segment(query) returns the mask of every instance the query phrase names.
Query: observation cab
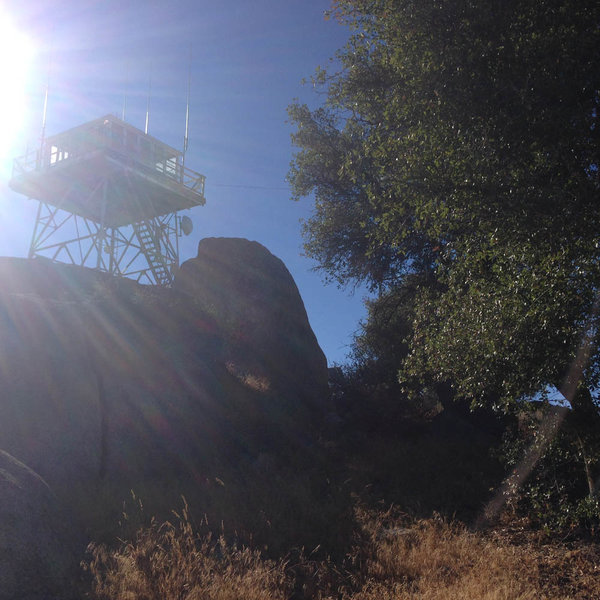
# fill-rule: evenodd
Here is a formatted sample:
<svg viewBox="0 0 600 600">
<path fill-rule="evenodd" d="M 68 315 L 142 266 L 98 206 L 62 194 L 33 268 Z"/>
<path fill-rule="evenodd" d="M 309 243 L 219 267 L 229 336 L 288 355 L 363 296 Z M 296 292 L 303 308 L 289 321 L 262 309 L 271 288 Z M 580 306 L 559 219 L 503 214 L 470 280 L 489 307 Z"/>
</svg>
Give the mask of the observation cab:
<svg viewBox="0 0 600 600">
<path fill-rule="evenodd" d="M 39 148 L 15 159 L 10 188 L 40 202 L 28 256 L 44 256 L 54 261 L 89 267 L 119 276 L 128 276 L 143 284 L 170 285 L 179 264 L 179 236 L 191 232 L 191 220 L 186 216 L 180 217 L 177 212 L 205 204 L 205 177 L 185 166 L 185 155 L 115 116 L 107 115 L 59 134 L 47 137 Z"/>
</svg>

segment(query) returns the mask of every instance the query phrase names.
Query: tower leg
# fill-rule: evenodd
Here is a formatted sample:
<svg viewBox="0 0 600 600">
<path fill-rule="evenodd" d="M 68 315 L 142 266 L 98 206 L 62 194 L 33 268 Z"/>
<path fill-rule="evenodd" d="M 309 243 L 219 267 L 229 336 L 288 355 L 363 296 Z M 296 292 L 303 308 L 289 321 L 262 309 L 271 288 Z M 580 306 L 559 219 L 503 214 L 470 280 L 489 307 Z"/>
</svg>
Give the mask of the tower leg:
<svg viewBox="0 0 600 600">
<path fill-rule="evenodd" d="M 34 257 L 35 253 L 36 242 L 38 231 L 40 226 L 40 222 L 42 207 L 41 201 L 38 201 L 38 207 L 37 212 L 36 219 L 31 240 L 28 253 L 28 258 L 30 259 Z"/>
<path fill-rule="evenodd" d="M 102 195 L 101 216 L 100 227 L 96 241 L 97 259 L 97 269 L 102 271 L 103 263 L 102 258 L 103 244 L 105 243 L 106 231 L 105 223 L 107 199 L 107 182 L 105 178 L 102 185 Z"/>
</svg>

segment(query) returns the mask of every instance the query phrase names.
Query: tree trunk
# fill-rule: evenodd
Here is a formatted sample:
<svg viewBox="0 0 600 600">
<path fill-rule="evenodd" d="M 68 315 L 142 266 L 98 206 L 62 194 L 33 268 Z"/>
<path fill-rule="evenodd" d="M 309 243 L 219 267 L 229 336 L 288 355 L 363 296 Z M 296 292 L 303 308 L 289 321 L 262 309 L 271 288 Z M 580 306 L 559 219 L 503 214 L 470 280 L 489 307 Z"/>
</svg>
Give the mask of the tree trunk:
<svg viewBox="0 0 600 600">
<path fill-rule="evenodd" d="M 580 436 L 578 434 L 577 440 L 581 453 L 582 458 L 584 466 L 590 500 L 594 498 L 596 494 L 596 483 L 592 473 L 590 465 L 591 461 L 585 449 L 585 446 Z"/>
</svg>

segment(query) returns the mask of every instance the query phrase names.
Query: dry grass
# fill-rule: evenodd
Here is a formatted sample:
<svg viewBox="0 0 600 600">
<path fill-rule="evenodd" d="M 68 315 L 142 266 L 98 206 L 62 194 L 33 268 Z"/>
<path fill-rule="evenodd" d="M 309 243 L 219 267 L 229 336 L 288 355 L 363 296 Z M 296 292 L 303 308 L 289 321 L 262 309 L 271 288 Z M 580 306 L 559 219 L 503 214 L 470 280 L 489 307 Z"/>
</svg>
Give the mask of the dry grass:
<svg viewBox="0 0 600 600">
<path fill-rule="evenodd" d="M 92 557 L 85 567 L 91 574 L 93 579 L 94 597 L 100 600 L 260 600 L 264 599 L 281 600 L 287 597 L 287 581 L 284 562 L 277 563 L 262 559 L 259 552 L 228 545 L 223 537 L 214 540 L 210 533 L 199 535 L 194 533 L 186 506 L 180 514 L 176 514 L 176 523 L 152 524 L 149 528 L 140 530 L 133 542 L 124 543 L 118 551 L 110 551 L 104 546 L 89 546 Z"/>
<path fill-rule="evenodd" d="M 379 519 L 365 523 L 362 531 L 368 535 L 363 548 L 358 550 L 358 556 L 367 554 L 361 561 L 362 580 L 360 590 L 345 597 L 354 600 L 418 599 L 429 600 L 455 599 L 472 600 L 522 600 L 540 598 L 539 574 L 534 559 L 520 548 L 499 545 L 469 532 L 461 526 L 448 524 L 436 519 L 420 521 L 407 528 L 397 527 L 386 527 L 384 521 Z"/>
<path fill-rule="evenodd" d="M 119 551 L 109 552 L 105 547 L 93 547 L 89 569 L 94 579 L 95 597 L 100 600 L 233 600 L 249 599 L 278 600 L 297 598 L 320 600 L 521 600 L 537 599 L 559 600 L 580 600 L 600 597 L 600 549 L 591 545 L 572 550 L 556 544 L 543 546 L 533 541 L 525 541 L 515 544 L 496 536 L 476 534 L 457 524 L 449 524 L 438 518 L 414 522 L 391 518 L 389 513 L 371 516 L 359 511 L 357 515 L 357 544 L 343 567 L 326 561 L 314 564 L 302 557 L 292 565 L 286 560 L 269 561 L 262 558 L 259 552 L 228 545 L 223 538 L 215 539 L 208 535 L 200 536 L 193 533 L 185 508 L 176 525 L 166 524 L 140 531 L 134 542 L 123 544 Z"/>
<path fill-rule="evenodd" d="M 388 514 L 373 518 L 358 514 L 362 527 L 362 541 L 355 553 L 355 570 L 359 575 L 355 591 L 344 594 L 344 600 L 527 600 L 531 599 L 566 600 L 600 598 L 600 549 L 593 546 L 571 551 L 559 544 L 543 545 L 533 539 L 516 544 L 495 535 L 486 536 L 468 531 L 463 525 L 448 523 L 439 518 L 417 521 L 404 528 L 401 519 L 390 519 Z"/>
</svg>

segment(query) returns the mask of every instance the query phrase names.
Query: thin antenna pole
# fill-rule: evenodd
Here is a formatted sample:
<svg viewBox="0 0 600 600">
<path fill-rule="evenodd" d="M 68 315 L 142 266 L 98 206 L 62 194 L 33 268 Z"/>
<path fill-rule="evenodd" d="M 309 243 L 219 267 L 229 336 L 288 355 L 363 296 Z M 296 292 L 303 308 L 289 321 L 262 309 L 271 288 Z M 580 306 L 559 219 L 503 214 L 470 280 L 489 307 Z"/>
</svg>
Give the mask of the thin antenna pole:
<svg viewBox="0 0 600 600">
<path fill-rule="evenodd" d="M 47 113 L 48 95 L 49 87 L 49 81 L 46 82 L 44 98 L 41 134 L 41 147 L 42 149 L 44 144 L 45 138 L 46 123 Z"/>
<path fill-rule="evenodd" d="M 45 87 L 42 119 L 42 123 L 40 139 L 40 162 L 43 155 L 43 149 L 44 149 L 47 115 L 48 102 L 50 78 L 52 65 L 53 53 L 53 38 L 51 41 L 48 59 L 46 83 Z M 52 39 L 53 37 L 53 29 L 52 31 Z"/>
<path fill-rule="evenodd" d="M 189 137 L 189 119 L 190 99 L 191 77 L 192 55 L 192 48 L 191 44 L 190 44 L 187 88 L 186 106 L 185 129 L 182 158 L 182 165 L 185 170 L 185 160 L 186 154 L 188 147 Z"/>
<path fill-rule="evenodd" d="M 122 119 L 124 122 L 126 117 L 127 101 L 127 94 L 129 82 L 130 66 L 130 62 L 128 59 L 126 68 L 125 87 L 123 100 L 122 115 Z"/>
<path fill-rule="evenodd" d="M 152 66 L 151 68 L 151 72 L 149 78 L 149 84 L 147 102 L 146 112 L 145 127 L 145 134 L 148 134 L 149 119 L 150 101 L 151 94 L 152 88 Z"/>
</svg>

